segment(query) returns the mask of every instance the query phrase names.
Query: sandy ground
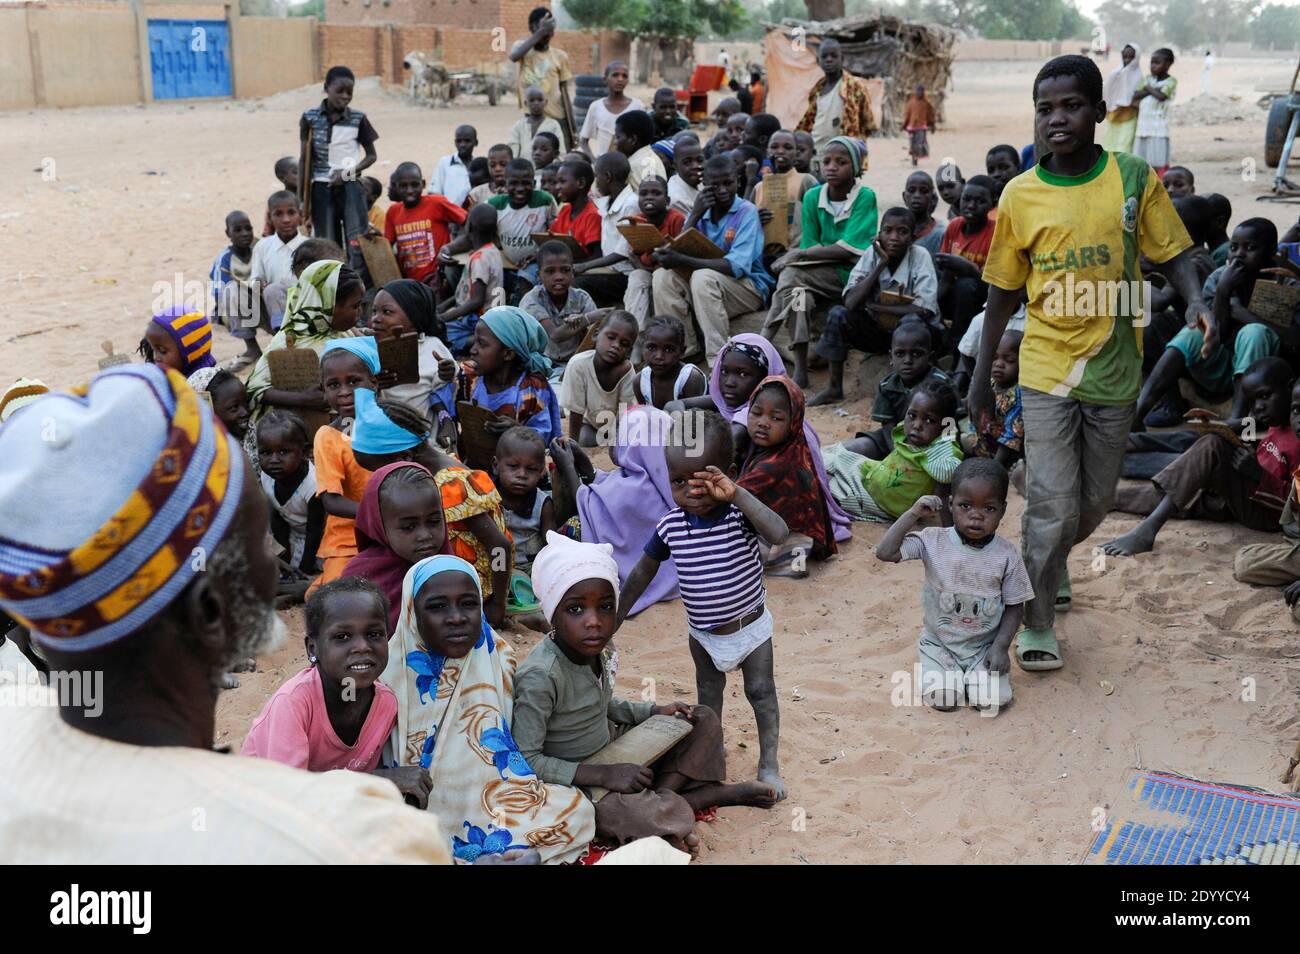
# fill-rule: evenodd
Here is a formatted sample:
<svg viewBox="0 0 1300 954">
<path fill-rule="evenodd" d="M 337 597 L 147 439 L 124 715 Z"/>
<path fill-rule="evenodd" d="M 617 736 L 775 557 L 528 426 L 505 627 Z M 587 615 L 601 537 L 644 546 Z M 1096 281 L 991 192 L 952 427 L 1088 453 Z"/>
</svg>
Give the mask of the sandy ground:
<svg viewBox="0 0 1300 954">
<path fill-rule="evenodd" d="M 1096 565 L 1087 545 L 1074 554 L 1075 609 L 1060 621 L 1067 668 L 1047 675 L 1012 672 L 1016 703 L 993 720 L 965 710 L 947 715 L 890 703 L 896 674 L 911 675 L 920 618 L 920 565 L 881 565 L 871 553 L 884 528 L 858 524 L 853 541 L 805 582 L 770 581 L 771 605 L 777 618 L 776 665 L 782 712 L 782 767 L 791 797 L 776 810 L 728 809 L 703 829 L 704 862 L 1076 862 L 1090 843 L 1095 810 L 1122 796 L 1124 780 L 1136 765 L 1240 783 L 1272 787 L 1295 736 L 1300 668 L 1293 626 L 1278 590 L 1243 588 L 1230 577 L 1235 547 L 1266 537 L 1232 526 L 1177 521 L 1166 528 L 1153 554 Z M 254 102 L 26 112 L 5 115 L 0 174 L 9 185 L 0 209 L 4 259 L 0 280 L 0 381 L 31 374 L 68 386 L 94 373 L 102 339 L 131 351 L 143 330 L 158 284 L 202 280 L 222 240 L 222 218 L 237 207 L 259 219 L 276 157 L 296 151 L 296 118 L 320 93 L 305 89 Z M 1263 91 L 1286 88 L 1293 62 L 1220 60 L 1214 93 L 1240 96 L 1235 108 L 1252 119 L 1177 127 L 1174 160 L 1194 167 L 1199 192 L 1221 191 L 1233 201 L 1236 219 L 1265 214 L 1283 227 L 1294 222 L 1300 207 L 1255 202 L 1272 177 L 1262 164 L 1263 116 L 1252 104 Z M 929 171 L 950 155 L 971 175 L 990 145 L 1030 139 L 1032 63 L 958 63 L 947 125 L 933 137 Z M 478 124 L 482 148 L 503 138 L 517 115 L 513 106 L 420 110 L 363 82 L 357 100 L 380 132 L 378 176 L 385 179 L 397 161 L 415 158 L 429 171 L 460 121 Z M 694 698 L 681 605 L 672 602 L 647 610 L 620 634 L 620 689 L 632 695 L 651 677 L 663 698 Z M 273 688 L 303 665 L 300 610 L 288 614 L 295 639 L 220 700 L 218 741 L 236 745 Z M 724 720 L 731 777 L 751 777 L 758 759 L 754 721 L 738 680 L 730 683 Z M 869 396 L 880 373 L 878 361 L 866 365 L 842 412 L 818 408 L 811 417 L 827 444 L 868 426 Z M 886 206 L 895 202 L 908 169 L 905 139 L 873 141 L 869 181 Z M 1099 543 L 1129 528 L 1134 518 L 1113 514 L 1091 542 Z M 1003 533 L 1018 540 L 1023 501 L 1014 495 Z M 240 348 L 219 332 L 215 350 L 224 359 Z M 1243 176 L 1244 160 L 1259 162 L 1255 180 Z M 524 653 L 537 637 L 513 636 Z M 1186 76 L 1183 95 L 1193 93 L 1197 77 Z"/>
</svg>

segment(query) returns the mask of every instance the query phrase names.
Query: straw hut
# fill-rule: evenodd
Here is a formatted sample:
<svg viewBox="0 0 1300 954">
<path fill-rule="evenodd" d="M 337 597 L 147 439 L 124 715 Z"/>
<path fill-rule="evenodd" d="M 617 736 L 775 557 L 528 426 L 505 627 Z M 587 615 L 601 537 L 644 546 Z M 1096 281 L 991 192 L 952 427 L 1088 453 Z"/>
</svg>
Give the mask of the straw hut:
<svg viewBox="0 0 1300 954">
<path fill-rule="evenodd" d="M 766 26 L 764 51 L 769 90 L 769 108 L 787 124 L 796 123 L 803 114 L 811 86 L 822 74 L 816 62 L 816 45 L 822 38 L 833 37 L 841 43 L 846 70 L 869 80 L 876 117 L 882 135 L 898 134 L 905 102 L 917 83 L 923 83 L 941 121 L 944 117 L 944 100 L 952 69 L 954 31 L 935 24 L 909 22 L 893 16 L 882 15 L 815 22 L 790 19 Z"/>
</svg>

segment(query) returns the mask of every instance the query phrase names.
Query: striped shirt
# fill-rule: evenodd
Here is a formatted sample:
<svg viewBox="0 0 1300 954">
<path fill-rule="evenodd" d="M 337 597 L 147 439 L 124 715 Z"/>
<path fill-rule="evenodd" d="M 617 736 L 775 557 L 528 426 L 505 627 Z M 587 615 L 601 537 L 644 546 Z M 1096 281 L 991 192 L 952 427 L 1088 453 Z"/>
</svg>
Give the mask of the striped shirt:
<svg viewBox="0 0 1300 954">
<path fill-rule="evenodd" d="M 687 514 L 680 508 L 673 509 L 660 520 L 644 552 L 661 561 L 672 557 L 677 571 L 680 591 L 690 625 L 700 630 L 711 630 L 737 620 L 764 604 L 766 596 L 756 530 L 740 510 L 731 503 L 717 516 L 703 517 Z"/>
</svg>

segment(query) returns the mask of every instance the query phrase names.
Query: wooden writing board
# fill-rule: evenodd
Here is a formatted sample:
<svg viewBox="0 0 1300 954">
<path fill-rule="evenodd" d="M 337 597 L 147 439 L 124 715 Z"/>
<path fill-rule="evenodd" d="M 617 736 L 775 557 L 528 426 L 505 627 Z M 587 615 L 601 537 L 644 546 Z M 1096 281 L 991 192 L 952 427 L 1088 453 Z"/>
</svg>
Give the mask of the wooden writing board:
<svg viewBox="0 0 1300 954">
<path fill-rule="evenodd" d="M 414 332 L 397 337 L 376 339 L 382 370 L 395 372 L 396 378 L 395 383 L 399 385 L 418 383 L 420 379 L 419 368 L 419 335 Z"/>
<path fill-rule="evenodd" d="M 897 305 L 910 304 L 914 300 L 911 296 L 892 290 L 880 290 L 878 299 L 879 303 L 885 305 Z M 876 323 L 884 331 L 893 331 L 902 320 L 902 316 L 881 312 L 875 314 Z"/>
<path fill-rule="evenodd" d="M 392 281 L 400 280 L 402 276 L 390 243 L 381 235 L 362 235 L 359 240 L 360 246 L 373 286 L 378 288 Z"/>
<path fill-rule="evenodd" d="M 538 247 L 549 241 L 557 241 L 569 248 L 576 261 L 580 261 L 588 257 L 588 250 L 569 234 L 562 234 L 543 231 L 530 233 L 530 237 Z"/>
<path fill-rule="evenodd" d="M 130 363 L 131 359 L 128 354 L 120 353 L 115 353 L 113 344 L 110 340 L 106 340 L 101 343 L 101 347 L 106 356 L 98 360 L 98 366 L 101 371 L 116 366 Z"/>
<path fill-rule="evenodd" d="M 1225 422 L 1213 419 L 1201 409 L 1193 409 L 1185 415 L 1190 429 L 1201 435 L 1214 434 L 1224 438 L 1236 446 L 1244 446 L 1244 442 L 1240 435 L 1227 426 Z"/>
<path fill-rule="evenodd" d="M 685 230 L 669 242 L 669 246 L 675 250 L 685 255 L 697 258 L 716 259 L 725 257 L 725 252 L 694 227 Z M 673 269 L 680 277 L 689 282 L 693 269 L 685 268 Z"/>
<path fill-rule="evenodd" d="M 790 243 L 790 225 L 791 205 L 788 188 L 789 174 L 772 174 L 762 180 L 762 200 L 759 208 L 769 209 L 772 213 L 772 220 L 763 226 L 765 244 L 777 244 L 788 248 Z"/>
<path fill-rule="evenodd" d="M 462 401 L 456 406 L 459 429 L 459 457 L 468 466 L 474 469 L 489 470 L 496 451 L 498 436 L 491 433 L 487 428 L 487 423 L 495 419 L 498 415 L 481 406 Z"/>
<path fill-rule="evenodd" d="M 320 385 L 319 355 L 312 349 L 295 347 L 293 336 L 286 336 L 286 347 L 266 352 L 265 356 L 270 375 L 271 387 L 280 390 L 298 392 L 310 390 Z M 314 439 L 315 433 L 320 427 L 328 425 L 332 419 L 332 414 L 328 411 L 294 409 L 301 416 L 307 428 L 309 441 Z"/>
<path fill-rule="evenodd" d="M 1293 326 L 1297 308 L 1300 304 L 1300 286 L 1267 281 L 1261 278 L 1256 280 L 1248 308 L 1264 322 L 1279 328 L 1289 328 Z"/>
<path fill-rule="evenodd" d="M 627 731 L 593 755 L 583 760 L 586 764 L 636 764 L 646 766 L 651 764 L 671 749 L 692 731 L 693 726 L 687 719 L 665 715 L 652 715 L 649 719 Z M 597 803 L 609 790 L 596 786 L 588 788 L 590 799 Z"/>
<path fill-rule="evenodd" d="M 665 241 L 665 237 L 656 226 L 648 222 L 625 221 L 617 225 L 617 229 L 637 255 L 643 255 L 663 245 Z"/>
</svg>

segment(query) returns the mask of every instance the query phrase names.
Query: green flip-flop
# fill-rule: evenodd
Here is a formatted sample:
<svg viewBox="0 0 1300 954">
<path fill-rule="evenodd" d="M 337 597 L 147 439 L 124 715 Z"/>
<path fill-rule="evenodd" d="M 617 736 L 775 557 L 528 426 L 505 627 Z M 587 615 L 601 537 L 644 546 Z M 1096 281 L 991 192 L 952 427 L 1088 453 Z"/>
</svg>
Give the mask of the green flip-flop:
<svg viewBox="0 0 1300 954">
<path fill-rule="evenodd" d="M 1054 629 L 1048 628 L 1038 629 L 1024 628 L 1016 636 L 1015 654 L 1021 669 L 1027 671 L 1049 671 L 1062 668 L 1064 663 Z M 1027 652 L 1041 652 L 1050 654 L 1053 659 L 1026 661 L 1024 657 Z"/>
<path fill-rule="evenodd" d="M 1069 612 L 1072 607 L 1072 584 L 1067 570 L 1064 574 L 1055 597 L 1055 612 L 1060 613 L 1064 613 Z"/>
<path fill-rule="evenodd" d="M 526 613 L 530 613 L 540 609 L 541 605 L 537 599 L 529 577 L 521 571 L 515 570 L 512 575 L 507 596 L 507 614 L 512 616 Z"/>
</svg>

